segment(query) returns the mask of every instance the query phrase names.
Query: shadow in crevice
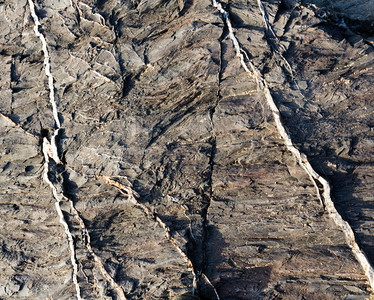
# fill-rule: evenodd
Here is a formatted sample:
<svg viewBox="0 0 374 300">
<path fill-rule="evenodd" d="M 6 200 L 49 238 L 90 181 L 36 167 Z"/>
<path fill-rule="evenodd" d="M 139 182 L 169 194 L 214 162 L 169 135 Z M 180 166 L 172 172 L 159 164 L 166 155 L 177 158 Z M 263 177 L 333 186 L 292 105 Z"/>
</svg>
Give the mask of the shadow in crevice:
<svg viewBox="0 0 374 300">
<path fill-rule="evenodd" d="M 19 124 L 20 124 L 21 120 L 20 122 L 20 118 L 19 115 L 15 114 L 3 114 L 6 116 L 14 122 L 14 123 Z"/>
<path fill-rule="evenodd" d="M 182 16 L 187 13 L 188 10 L 193 6 L 194 2 L 193 0 L 184 0 L 184 5 L 182 9 L 179 13 L 179 16 Z"/>
<path fill-rule="evenodd" d="M 359 246 L 366 254 L 371 264 L 374 264 L 374 238 L 370 232 L 373 228 L 374 220 L 373 214 L 374 210 L 374 202 L 367 198 L 367 189 L 373 186 L 372 180 L 368 176 L 366 180 L 362 180 L 373 168 L 369 162 L 354 160 L 351 152 L 354 147 L 354 142 L 357 138 L 347 130 L 344 139 L 352 141 L 343 148 L 340 144 L 342 133 L 338 128 L 329 129 L 328 125 L 322 126 L 320 124 L 326 122 L 311 112 L 292 103 L 288 107 L 287 113 L 282 113 L 282 120 L 290 135 L 293 142 L 298 149 L 307 156 L 314 170 L 328 181 L 331 187 L 331 198 L 338 212 L 344 220 L 348 222 L 354 232 L 356 240 Z M 330 118 L 329 123 L 338 122 L 350 122 L 343 117 L 336 120 Z M 279 95 L 274 94 L 279 103 L 283 101 Z"/>
<path fill-rule="evenodd" d="M 349 160 L 326 158 L 324 161 L 320 159 L 313 159 L 311 162 L 316 171 L 323 175 L 330 183 L 332 187 L 331 196 L 334 202 L 335 207 L 344 220 L 346 220 L 354 231 L 356 241 L 360 247 L 364 252 L 372 265 L 374 262 L 374 236 L 370 234 L 374 219 L 371 212 L 374 212 L 374 202 L 363 199 L 365 197 L 358 197 L 365 186 L 369 182 L 363 182 L 361 178 L 364 174 L 360 174 L 361 164 Z M 339 170 L 331 170 L 330 165 L 332 160 Z"/>
<path fill-rule="evenodd" d="M 107 234 L 107 229 L 113 227 L 113 224 L 118 221 L 116 220 L 121 217 L 121 211 L 105 211 L 100 214 L 95 216 L 95 217 L 91 222 L 87 222 L 87 227 L 90 228 L 91 245 L 94 249 L 98 249 L 99 251 L 108 250 L 120 245 L 120 243 L 116 241 L 113 234 Z"/>
<path fill-rule="evenodd" d="M 374 223 L 374 202 L 370 200 L 367 195 L 367 191 L 373 184 L 369 175 L 366 180 L 362 180 L 373 168 L 373 163 L 363 161 L 359 161 L 347 158 L 351 154 L 339 154 L 339 149 L 336 148 L 339 140 L 339 136 L 327 131 L 323 132 L 315 132 L 316 124 L 321 121 L 317 118 L 313 119 L 305 110 L 305 115 L 299 113 L 299 116 L 286 117 L 286 114 L 282 115 L 284 123 L 288 130 L 293 141 L 302 153 L 306 154 L 314 170 L 328 181 L 331 187 L 331 197 L 338 212 L 344 220 L 348 222 L 354 232 L 357 244 L 363 250 L 372 265 L 374 262 L 374 238 L 371 233 Z M 350 139 L 353 141 L 357 138 L 351 135 Z M 350 147 L 354 144 L 352 141 Z"/>
<path fill-rule="evenodd" d="M 263 299 L 265 295 L 264 291 L 268 286 L 272 271 L 272 267 L 255 267 L 249 268 L 247 263 L 241 266 L 239 262 L 235 262 L 233 256 L 224 253 L 229 253 L 226 248 L 235 246 L 227 243 L 218 228 L 212 225 L 208 225 L 207 229 L 206 252 L 206 260 L 204 272 L 214 286 L 219 298 L 228 300 L 231 299 Z M 217 299 L 214 289 L 206 282 L 200 289 L 200 294 L 201 299 Z M 257 251 L 263 251 L 263 247 L 260 245 Z"/>
<path fill-rule="evenodd" d="M 76 196 L 78 192 L 78 187 L 76 183 L 70 179 L 70 174 L 64 170 L 64 172 L 62 172 L 63 181 L 62 186 L 64 195 L 75 203 L 77 202 L 77 196 Z"/>
<path fill-rule="evenodd" d="M 365 3 L 352 0 L 351 1 L 345 0 L 330 1 L 322 0 L 302 0 L 301 4 L 306 6 L 312 4 L 319 8 L 336 21 L 345 26 L 346 26 L 355 33 L 364 37 L 369 37 L 374 35 L 374 19 L 373 15 L 366 12 L 371 9 L 372 9 L 373 5 L 370 5 L 370 1 L 367 1 L 367 6 L 365 6 Z"/>
</svg>

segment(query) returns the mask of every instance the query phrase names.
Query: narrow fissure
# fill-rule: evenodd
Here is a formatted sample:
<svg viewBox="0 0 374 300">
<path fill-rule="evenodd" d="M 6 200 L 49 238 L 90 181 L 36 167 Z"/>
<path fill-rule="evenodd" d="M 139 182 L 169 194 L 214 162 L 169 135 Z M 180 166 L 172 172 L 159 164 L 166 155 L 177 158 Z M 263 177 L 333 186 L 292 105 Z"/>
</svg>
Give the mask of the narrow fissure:
<svg viewBox="0 0 374 300">
<path fill-rule="evenodd" d="M 209 115 L 211 126 L 211 137 L 210 141 L 211 147 L 208 164 L 209 168 L 208 189 L 207 194 L 204 194 L 206 200 L 205 205 L 202 212 L 203 223 L 202 252 L 202 258 L 201 269 L 197 271 L 199 283 L 199 293 L 201 293 L 201 287 L 204 285 L 202 281 L 208 284 L 214 292 L 218 300 L 220 299 L 219 295 L 213 284 L 210 281 L 207 275 L 206 276 L 208 260 L 207 255 L 207 247 L 209 230 L 208 211 L 214 196 L 213 187 L 213 183 L 214 163 L 215 157 L 217 150 L 217 140 L 215 132 L 214 123 L 214 114 L 221 98 L 221 86 L 223 71 L 223 58 L 224 54 L 223 43 L 224 38 L 227 36 L 227 28 L 225 24 L 223 30 L 222 28 L 222 33 L 219 39 L 220 50 L 219 65 L 219 71 L 217 75 L 218 84 L 217 89 L 216 100 L 214 104 L 209 111 Z"/>
<path fill-rule="evenodd" d="M 115 35 L 115 39 L 114 41 L 113 48 L 117 57 L 120 70 L 121 74 L 121 85 L 122 83 L 121 91 L 122 95 L 121 96 L 122 99 L 127 96 L 128 93 L 131 88 L 131 83 L 130 78 L 131 80 L 131 74 L 126 75 L 126 71 L 124 67 L 122 55 L 117 45 L 118 45 L 120 36 L 120 33 L 118 28 L 117 21 L 114 16 L 114 10 L 110 18 L 110 22 L 111 22 L 113 27 L 113 31 Z"/>
<path fill-rule="evenodd" d="M 13 114 L 14 97 L 14 93 L 16 93 L 16 90 L 14 86 L 17 82 L 19 80 L 19 76 L 17 76 L 16 71 L 15 58 L 13 55 L 11 59 L 10 76 L 10 85 L 9 87 L 11 91 L 11 97 L 10 112 L 12 116 Z"/>
<path fill-rule="evenodd" d="M 207 256 L 207 245 L 209 241 L 209 236 L 208 238 L 209 231 L 208 210 L 211 204 L 213 197 L 213 181 L 214 163 L 214 159 L 217 151 L 216 146 L 216 137 L 214 133 L 214 127 L 212 127 L 211 149 L 210 153 L 209 162 L 208 194 L 204 194 L 205 202 L 205 206 L 202 211 L 202 216 L 203 220 L 202 224 L 203 228 L 202 245 L 202 260 L 200 270 L 197 270 L 198 277 L 198 281 L 199 293 L 201 293 L 201 288 L 203 284 L 202 280 L 207 283 L 213 290 L 218 300 L 220 299 L 218 294 L 214 286 L 210 281 L 206 274 L 208 261 Z M 212 108 L 211 112 L 211 121 L 212 121 L 214 110 L 216 108 Z"/>
</svg>

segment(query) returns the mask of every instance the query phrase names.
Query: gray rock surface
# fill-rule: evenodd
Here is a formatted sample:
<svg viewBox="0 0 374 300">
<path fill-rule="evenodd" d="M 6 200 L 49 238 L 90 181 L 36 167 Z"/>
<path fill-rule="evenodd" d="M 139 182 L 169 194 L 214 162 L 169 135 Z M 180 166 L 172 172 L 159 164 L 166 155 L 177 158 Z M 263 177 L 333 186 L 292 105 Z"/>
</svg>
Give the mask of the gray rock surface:
<svg viewBox="0 0 374 300">
<path fill-rule="evenodd" d="M 372 292 L 368 276 L 354 254 L 341 227 L 336 224 L 319 197 L 324 187 L 316 186 L 285 144 L 265 97 L 255 78 L 243 69 L 233 46 L 229 27 L 211 1 L 115 1 L 0 1 L 0 140 L 0 206 L 1 212 L 0 299 L 369 299 Z M 336 7 L 345 3 L 337 1 L 331 6 L 316 1 L 313 5 L 290 0 L 261 1 L 271 27 L 267 27 L 258 1 L 222 1 L 246 64 L 258 69 L 267 83 L 295 146 L 306 154 L 315 170 L 331 182 L 333 200 L 339 212 L 352 228 L 357 242 L 370 262 L 374 262 L 373 241 L 373 119 L 373 74 L 374 50 L 367 33 L 341 24 L 341 12 Z M 35 34 L 31 2 L 41 25 L 36 28 L 45 37 L 53 82 L 48 82 L 42 39 Z M 349 5 L 351 19 L 365 23 L 371 21 L 373 11 L 369 0 L 362 11 Z M 55 101 L 61 128 L 57 131 L 56 144 L 60 163 L 47 153 L 45 141 L 49 140 L 53 152 L 56 121 L 52 112 Z M 50 97 L 51 83 L 55 96 Z M 63 220 L 55 208 L 62 210 Z"/>
<path fill-rule="evenodd" d="M 306 0 L 300 2 L 311 3 L 315 4 L 319 7 L 327 8 L 340 15 L 340 17 L 353 24 L 359 28 L 361 27 L 363 31 L 374 33 L 374 1 L 358 0 L 337 0 L 333 1 L 327 0 Z"/>
</svg>

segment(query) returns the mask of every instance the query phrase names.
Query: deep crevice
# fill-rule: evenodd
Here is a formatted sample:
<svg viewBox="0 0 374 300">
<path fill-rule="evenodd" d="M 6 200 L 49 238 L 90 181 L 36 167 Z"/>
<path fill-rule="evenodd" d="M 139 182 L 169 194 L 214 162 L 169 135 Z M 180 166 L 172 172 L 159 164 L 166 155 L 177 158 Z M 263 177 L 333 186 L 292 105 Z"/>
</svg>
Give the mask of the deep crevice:
<svg viewBox="0 0 374 300">
<path fill-rule="evenodd" d="M 211 124 L 211 137 L 210 141 L 211 146 L 209 156 L 209 175 L 207 181 L 208 189 L 207 187 L 207 192 L 203 194 L 203 200 L 205 205 L 202 211 L 202 216 L 203 220 L 202 227 L 203 225 L 202 248 L 202 261 L 200 270 L 195 271 L 198 277 L 198 293 L 201 297 L 203 293 L 202 289 L 203 289 L 205 285 L 204 282 L 209 280 L 206 274 L 208 261 L 207 254 L 208 232 L 209 223 L 208 218 L 208 211 L 212 201 L 214 197 L 213 184 L 213 176 L 214 172 L 215 158 L 217 151 L 217 140 L 214 127 L 214 116 L 217 107 L 222 97 L 221 94 L 221 85 L 223 74 L 223 68 L 224 54 L 223 41 L 228 33 L 228 29 L 225 23 L 221 35 L 219 39 L 220 51 L 219 71 L 217 75 L 218 83 L 217 89 L 216 100 L 215 104 L 210 108 L 209 113 L 210 120 Z"/>
<path fill-rule="evenodd" d="M 109 21 L 113 27 L 113 31 L 115 35 L 115 39 L 113 43 L 113 47 L 118 58 L 118 62 L 121 74 L 121 81 L 122 85 L 121 94 L 121 99 L 125 98 L 133 87 L 134 85 L 132 78 L 132 74 L 130 73 L 126 73 L 126 71 L 124 65 L 124 61 L 121 53 L 118 47 L 118 45 L 120 42 L 120 37 L 121 35 L 117 20 L 114 14 L 113 10 L 112 13 L 109 18 Z"/>
</svg>

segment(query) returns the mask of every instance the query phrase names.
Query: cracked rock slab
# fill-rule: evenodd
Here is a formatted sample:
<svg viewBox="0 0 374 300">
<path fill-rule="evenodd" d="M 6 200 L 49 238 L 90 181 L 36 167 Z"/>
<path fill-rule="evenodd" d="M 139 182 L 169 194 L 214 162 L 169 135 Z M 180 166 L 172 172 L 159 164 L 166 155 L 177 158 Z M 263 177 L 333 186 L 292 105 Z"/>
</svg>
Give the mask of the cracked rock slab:
<svg viewBox="0 0 374 300">
<path fill-rule="evenodd" d="M 35 34 L 28 1 L 1 2 L 0 41 L 0 220 L 1 230 L 0 299 L 154 299 L 370 299 L 371 288 L 364 271 L 352 252 L 340 227 L 335 224 L 319 199 L 316 187 L 285 145 L 264 94 L 253 76 L 245 72 L 234 48 L 228 27 L 211 1 L 35 1 L 35 11 L 41 24 L 38 28 L 45 38 L 49 56 L 57 114 L 62 126 L 56 137 L 57 160 L 49 162 L 47 176 L 58 192 L 59 204 L 73 241 L 70 245 L 55 209 L 56 197 L 44 180 L 43 138 L 51 141 L 56 119 L 51 102 L 41 41 Z M 317 1 L 312 5 L 291 0 L 261 2 L 274 33 L 266 25 L 258 1 L 222 1 L 245 62 L 257 68 L 267 83 L 286 127 L 296 147 L 307 155 L 313 167 L 332 184 L 332 199 L 339 212 L 352 228 L 358 244 L 372 262 L 372 147 L 372 100 L 373 47 L 368 41 L 369 33 L 339 23 L 339 12 L 328 10 Z M 80 291 L 77 297 L 70 249 L 72 244 L 78 268 L 76 276 Z"/>
</svg>

